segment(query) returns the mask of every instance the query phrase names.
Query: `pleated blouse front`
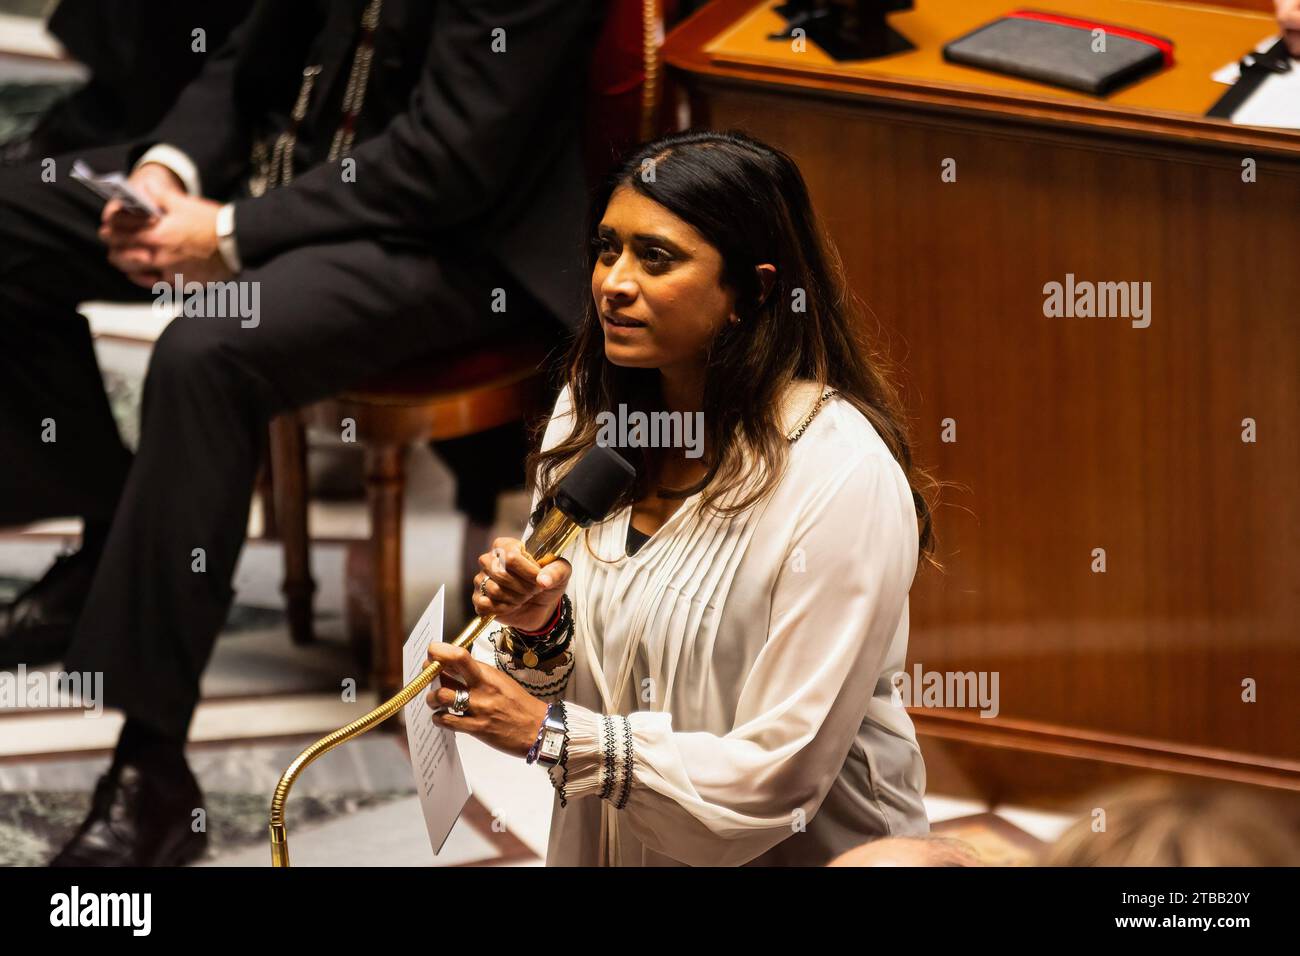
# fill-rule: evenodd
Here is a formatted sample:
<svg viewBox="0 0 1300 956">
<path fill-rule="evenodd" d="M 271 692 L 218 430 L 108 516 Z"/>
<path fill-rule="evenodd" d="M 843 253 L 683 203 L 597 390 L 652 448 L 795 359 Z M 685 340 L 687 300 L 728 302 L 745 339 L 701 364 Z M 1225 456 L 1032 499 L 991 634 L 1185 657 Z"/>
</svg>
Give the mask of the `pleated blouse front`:
<svg viewBox="0 0 1300 956">
<path fill-rule="evenodd" d="M 700 494 L 688 499 L 632 556 L 625 553 L 632 508 L 624 508 L 587 530 L 565 553 L 574 570 L 567 592 L 575 609 L 572 661 L 545 699 L 564 699 L 569 727 L 565 764 L 550 771 L 556 790 L 547 865 L 661 865 L 819 864 L 878 835 L 920 835 L 929 831 L 921 799 L 926 775 L 911 721 L 894 699 L 889 676 L 904 669 L 908 626 L 907 596 L 917 564 L 917 531 L 911 493 L 903 473 L 870 423 L 848 402 L 833 395 L 790 449 L 787 467 L 773 494 L 730 518 L 699 508 Z M 821 390 L 813 382 L 798 382 L 788 391 L 780 414 L 790 433 L 815 405 Z M 568 389 L 560 393 L 543 441 L 547 449 L 567 436 L 572 420 Z"/>
</svg>

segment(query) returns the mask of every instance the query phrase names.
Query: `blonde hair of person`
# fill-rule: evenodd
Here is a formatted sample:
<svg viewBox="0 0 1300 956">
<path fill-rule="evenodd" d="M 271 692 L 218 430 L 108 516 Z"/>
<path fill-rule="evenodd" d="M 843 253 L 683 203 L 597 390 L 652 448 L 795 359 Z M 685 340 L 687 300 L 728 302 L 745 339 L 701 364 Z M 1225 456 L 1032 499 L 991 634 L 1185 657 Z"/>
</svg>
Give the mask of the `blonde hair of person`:
<svg viewBox="0 0 1300 956">
<path fill-rule="evenodd" d="M 1101 794 L 1093 801 L 1093 809 L 1074 824 L 1042 855 L 1042 865 L 1080 867 L 1123 866 L 1300 866 L 1300 840 L 1296 814 L 1283 811 L 1274 801 L 1237 789 L 1165 778 L 1146 778 Z M 1104 820 L 1104 830 L 1093 830 L 1095 820 Z M 1095 812 L 1104 810 L 1104 819 Z"/>
</svg>

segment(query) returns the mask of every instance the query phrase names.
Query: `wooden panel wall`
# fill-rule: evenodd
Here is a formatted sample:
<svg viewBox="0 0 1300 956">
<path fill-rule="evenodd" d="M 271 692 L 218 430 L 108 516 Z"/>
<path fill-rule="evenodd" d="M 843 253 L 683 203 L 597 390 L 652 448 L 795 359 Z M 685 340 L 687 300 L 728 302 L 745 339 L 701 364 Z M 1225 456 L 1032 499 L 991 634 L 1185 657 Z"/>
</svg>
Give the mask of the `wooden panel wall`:
<svg viewBox="0 0 1300 956">
<path fill-rule="evenodd" d="M 975 776 L 974 789 L 1031 799 L 1052 794 L 1068 781 L 1053 753 L 1119 766 L 1145 765 L 1300 790 L 1300 497 L 1296 495 L 1300 464 L 1300 163 L 1261 159 L 1257 183 L 1242 182 L 1240 155 L 1226 148 L 1162 146 L 1126 138 L 934 116 L 872 102 L 701 80 L 696 122 L 739 127 L 792 153 L 842 254 L 852 286 L 875 314 L 871 332 L 900 365 L 922 459 L 950 484 L 938 521 L 946 573 L 923 572 L 913 589 L 911 658 L 927 670 L 999 671 L 1001 713 L 995 721 L 926 711 L 915 713 L 935 761 Z M 1043 285 L 1069 273 L 1086 280 L 1151 282 L 1150 327 L 1110 318 L 1047 318 Z M 957 161 L 957 182 L 940 182 L 943 159 Z M 1242 443 L 1242 419 L 1257 422 L 1258 442 Z M 941 421 L 955 420 L 957 442 L 940 442 Z M 1256 681 L 1258 702 L 1242 702 L 1242 681 Z M 963 741 L 951 759 L 935 752 L 941 741 Z M 1092 571 L 1096 548 L 1106 549 L 1106 573 Z M 1008 760 L 981 760 L 998 749 Z"/>
</svg>

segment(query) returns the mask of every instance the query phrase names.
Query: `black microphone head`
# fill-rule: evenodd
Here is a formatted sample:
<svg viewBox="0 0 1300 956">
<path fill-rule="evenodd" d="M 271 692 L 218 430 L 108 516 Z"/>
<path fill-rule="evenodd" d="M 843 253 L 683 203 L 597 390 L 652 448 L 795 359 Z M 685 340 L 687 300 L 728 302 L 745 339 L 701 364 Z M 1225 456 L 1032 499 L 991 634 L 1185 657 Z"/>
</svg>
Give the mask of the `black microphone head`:
<svg viewBox="0 0 1300 956">
<path fill-rule="evenodd" d="M 575 521 L 579 526 L 586 527 L 605 518 L 621 494 L 635 480 L 637 473 L 633 465 L 611 447 L 596 445 L 588 450 L 558 485 L 555 494 L 556 506 Z"/>
</svg>

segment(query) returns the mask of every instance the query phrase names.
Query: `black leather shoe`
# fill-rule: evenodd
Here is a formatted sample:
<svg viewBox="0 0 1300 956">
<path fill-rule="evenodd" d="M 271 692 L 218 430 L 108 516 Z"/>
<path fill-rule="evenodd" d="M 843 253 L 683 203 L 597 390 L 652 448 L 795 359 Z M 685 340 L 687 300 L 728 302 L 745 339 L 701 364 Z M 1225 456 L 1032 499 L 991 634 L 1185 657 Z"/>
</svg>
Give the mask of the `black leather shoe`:
<svg viewBox="0 0 1300 956">
<path fill-rule="evenodd" d="M 68 647 L 75 624 L 85 602 L 98 561 L 98 553 L 87 553 L 84 549 L 73 554 L 60 556 L 42 578 L 24 590 L 7 606 L 0 609 L 0 668 L 10 668 L 22 664 L 35 666 L 60 660 Z"/>
<path fill-rule="evenodd" d="M 97 783 L 91 810 L 75 835 L 49 865 L 56 867 L 143 866 L 181 866 L 202 857 L 207 849 L 207 833 L 193 831 L 194 810 L 203 806 L 203 796 L 194 777 L 183 759 L 166 768 L 119 759 Z"/>
</svg>

